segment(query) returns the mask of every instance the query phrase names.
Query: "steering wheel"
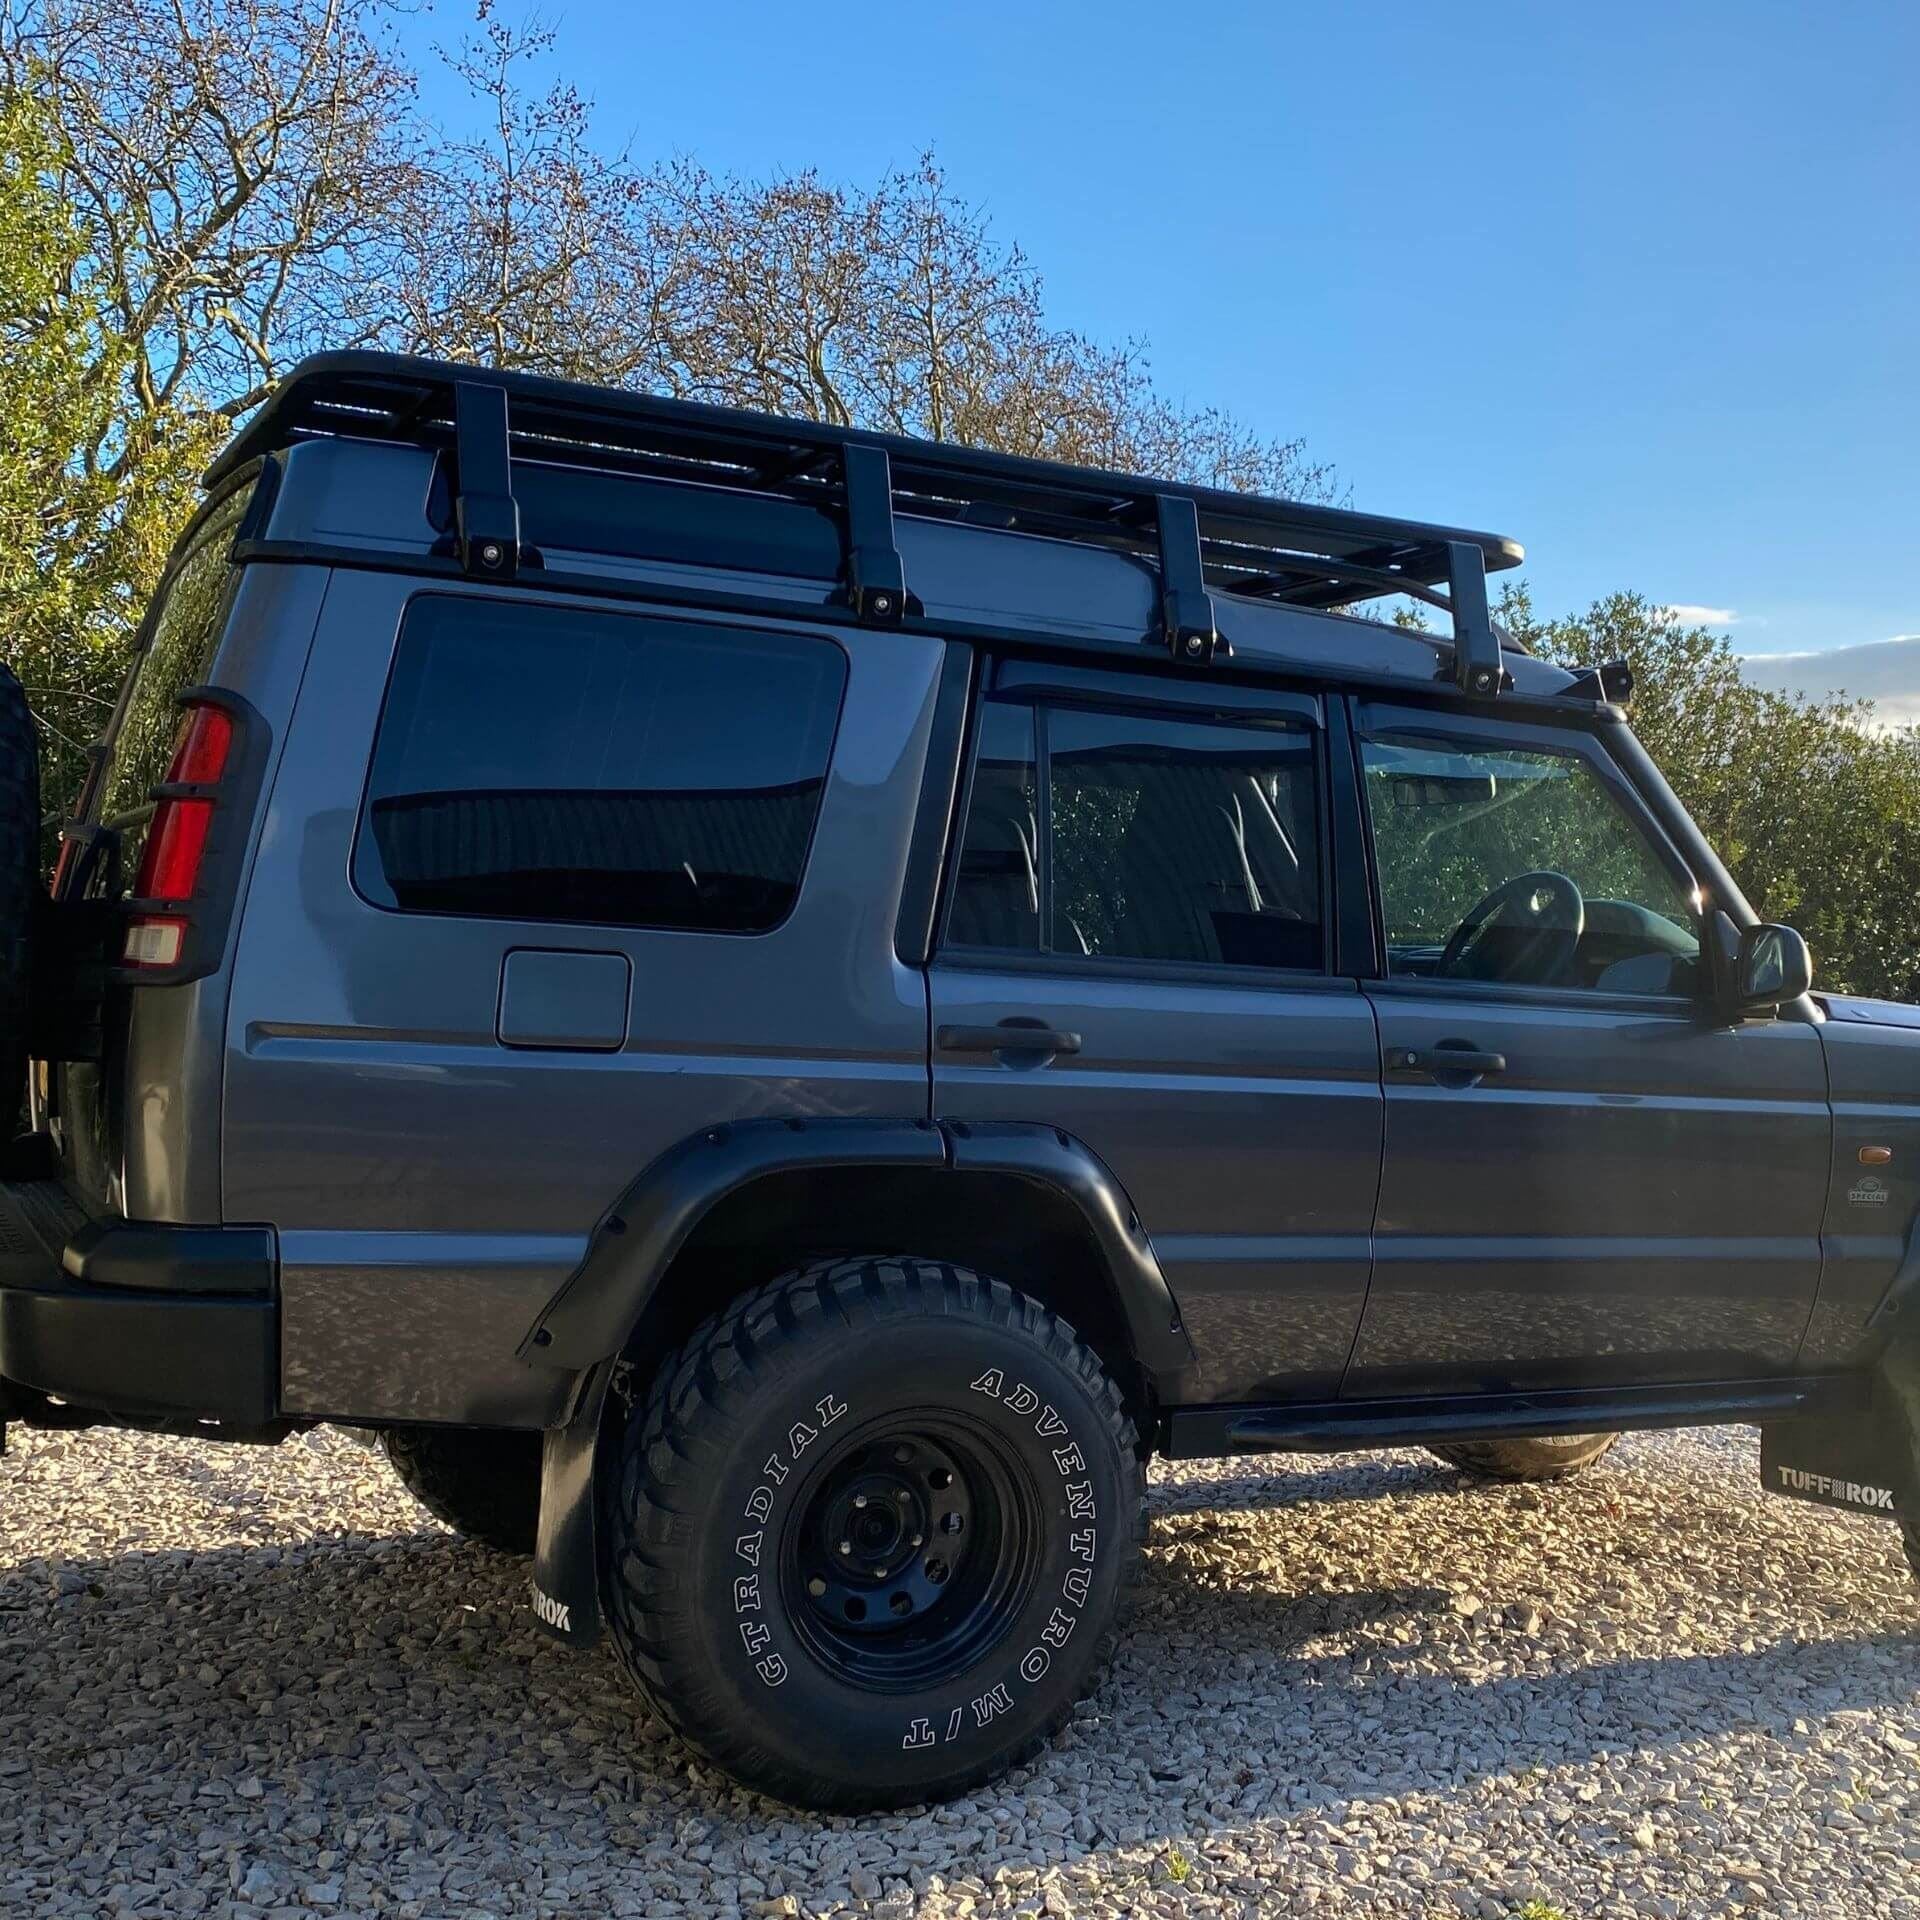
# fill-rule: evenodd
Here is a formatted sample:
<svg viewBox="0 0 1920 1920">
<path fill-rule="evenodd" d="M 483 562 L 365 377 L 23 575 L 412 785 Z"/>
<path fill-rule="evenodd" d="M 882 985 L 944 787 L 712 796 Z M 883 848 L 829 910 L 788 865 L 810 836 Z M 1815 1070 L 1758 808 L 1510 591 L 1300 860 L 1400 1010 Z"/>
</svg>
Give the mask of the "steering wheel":
<svg viewBox="0 0 1920 1920">
<path fill-rule="evenodd" d="M 1576 883 L 1564 873 L 1542 869 L 1517 874 L 1487 893 L 1466 915 L 1449 938 L 1436 970 L 1436 977 L 1478 977 L 1545 985 L 1559 979 L 1571 961 L 1585 928 L 1585 901 Z M 1514 944 L 1501 954 L 1498 971 L 1483 976 L 1468 972 L 1466 964 L 1481 932 L 1511 906 L 1523 905 L 1529 923 Z"/>
</svg>

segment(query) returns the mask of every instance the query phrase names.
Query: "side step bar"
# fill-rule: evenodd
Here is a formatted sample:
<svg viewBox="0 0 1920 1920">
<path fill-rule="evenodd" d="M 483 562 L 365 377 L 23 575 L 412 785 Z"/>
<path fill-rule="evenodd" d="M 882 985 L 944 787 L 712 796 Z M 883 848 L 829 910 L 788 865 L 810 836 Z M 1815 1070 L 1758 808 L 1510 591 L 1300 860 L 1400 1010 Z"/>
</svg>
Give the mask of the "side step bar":
<svg viewBox="0 0 1920 1920">
<path fill-rule="evenodd" d="M 1169 1409 L 1164 1418 L 1161 1449 L 1169 1459 L 1196 1459 L 1260 1451 L 1321 1452 L 1416 1445 L 1439 1440 L 1495 1439 L 1729 1423 L 1768 1424 L 1845 1404 L 1861 1383 L 1847 1376 L 1822 1376 L 1651 1388 L 1542 1391 L 1510 1395 L 1411 1397 L 1376 1400 Z"/>
</svg>

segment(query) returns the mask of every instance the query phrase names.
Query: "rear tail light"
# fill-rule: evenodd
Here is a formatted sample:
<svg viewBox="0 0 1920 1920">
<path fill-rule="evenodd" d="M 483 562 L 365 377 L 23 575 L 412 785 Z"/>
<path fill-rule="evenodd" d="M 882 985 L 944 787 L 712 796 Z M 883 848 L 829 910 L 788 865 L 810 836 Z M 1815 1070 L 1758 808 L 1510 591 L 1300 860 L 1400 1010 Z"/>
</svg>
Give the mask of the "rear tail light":
<svg viewBox="0 0 1920 1920">
<path fill-rule="evenodd" d="M 155 806 L 133 891 L 139 909 L 126 927 L 122 963 L 135 968 L 164 969 L 178 965 L 184 953 L 202 880 L 209 838 L 233 746 L 234 718 L 220 706 L 194 702 L 184 711 L 165 779 L 155 791 Z"/>
</svg>

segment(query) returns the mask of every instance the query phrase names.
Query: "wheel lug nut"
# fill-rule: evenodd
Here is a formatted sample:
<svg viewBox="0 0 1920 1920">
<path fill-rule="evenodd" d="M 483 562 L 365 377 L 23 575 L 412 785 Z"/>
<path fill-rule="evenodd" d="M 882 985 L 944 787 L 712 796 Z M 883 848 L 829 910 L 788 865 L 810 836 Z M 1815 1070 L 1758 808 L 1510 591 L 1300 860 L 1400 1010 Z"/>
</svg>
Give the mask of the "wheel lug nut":
<svg viewBox="0 0 1920 1920">
<path fill-rule="evenodd" d="M 898 1492 L 896 1497 L 901 1504 L 906 1505 L 910 1504 L 911 1498 L 910 1494 L 904 1489 Z"/>
<path fill-rule="evenodd" d="M 923 1536 L 918 1533 L 911 1536 L 910 1544 L 916 1548 L 920 1547 L 923 1543 Z"/>
<path fill-rule="evenodd" d="M 852 1551 L 851 1541 L 847 1540 L 842 1540 L 839 1544 L 839 1552 L 843 1555 L 850 1555 Z"/>
<path fill-rule="evenodd" d="M 823 1597 L 827 1591 L 827 1583 L 822 1579 L 816 1576 L 808 1581 L 808 1591 L 815 1598 Z"/>
<path fill-rule="evenodd" d="M 866 1495 L 857 1495 L 854 1500 L 854 1506 L 858 1509 L 863 1509 L 869 1504 Z"/>
</svg>

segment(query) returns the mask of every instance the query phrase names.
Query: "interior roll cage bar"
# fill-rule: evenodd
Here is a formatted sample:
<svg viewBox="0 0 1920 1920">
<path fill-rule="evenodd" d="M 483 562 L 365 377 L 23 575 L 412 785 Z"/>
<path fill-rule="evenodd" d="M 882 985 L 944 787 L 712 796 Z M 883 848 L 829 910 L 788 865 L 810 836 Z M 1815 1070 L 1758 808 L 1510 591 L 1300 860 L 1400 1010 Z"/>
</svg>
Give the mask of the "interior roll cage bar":
<svg viewBox="0 0 1920 1920">
<path fill-rule="evenodd" d="M 807 504 L 830 514 L 842 530 L 841 592 L 854 617 L 866 624 L 895 625 L 920 609 L 894 536 L 895 514 L 975 524 L 1078 542 L 1130 555 L 1159 571 L 1161 637 L 1175 661 L 1201 669 L 1231 654 L 1215 615 L 1216 591 L 1325 611 L 1398 594 L 1441 608 L 1452 620 L 1453 681 L 1477 698 L 1502 691 L 1501 638 L 1490 618 L 1485 574 L 1521 563 L 1523 548 L 1501 536 L 1246 494 L 564 381 L 368 351 L 316 355 L 300 363 L 208 471 L 210 488 L 255 459 L 317 436 L 385 440 L 450 451 L 454 462 L 453 545 L 462 568 L 477 576 L 505 580 L 541 560 L 523 541 L 512 476 L 517 459 L 716 487 Z"/>
</svg>

